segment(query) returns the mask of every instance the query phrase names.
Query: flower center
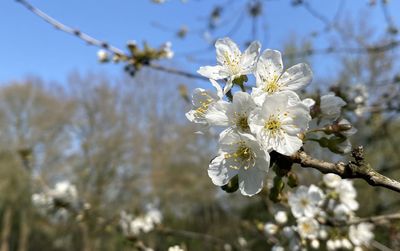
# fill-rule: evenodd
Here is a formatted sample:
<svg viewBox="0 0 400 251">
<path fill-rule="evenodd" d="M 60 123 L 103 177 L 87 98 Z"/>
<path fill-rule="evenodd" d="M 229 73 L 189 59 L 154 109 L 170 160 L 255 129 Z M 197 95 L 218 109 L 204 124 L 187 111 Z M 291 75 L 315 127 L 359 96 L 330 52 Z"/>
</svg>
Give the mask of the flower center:
<svg viewBox="0 0 400 251">
<path fill-rule="evenodd" d="M 303 222 L 301 226 L 302 226 L 302 229 L 305 234 L 307 234 L 311 233 L 313 229 L 311 225 L 306 222 Z"/>
<path fill-rule="evenodd" d="M 267 79 L 263 79 L 264 83 L 265 81 L 266 83 L 263 89 L 266 92 L 270 94 L 276 92 L 279 88 L 278 81 L 280 76 L 278 75 L 274 75 L 273 79 L 270 81 L 265 80 Z"/>
<path fill-rule="evenodd" d="M 304 207 L 308 206 L 309 202 L 307 199 L 303 198 L 300 200 L 300 204 Z"/>
<path fill-rule="evenodd" d="M 200 117 L 204 117 L 204 116 L 207 111 L 209 106 L 213 101 L 213 99 L 206 93 L 202 93 L 201 95 L 206 97 L 207 98 L 199 102 L 200 104 L 200 105 L 195 111 L 195 116 L 199 118 Z"/>
<path fill-rule="evenodd" d="M 225 154 L 225 159 L 232 158 L 234 162 L 241 162 L 241 166 L 242 164 L 245 170 L 246 170 L 255 165 L 255 158 L 254 154 L 250 148 L 243 142 L 239 142 L 238 148 L 237 148 L 236 152 L 232 153 L 229 153 Z M 239 169 L 240 166 L 231 166 L 233 165 L 229 166 L 234 169 Z"/>
<path fill-rule="evenodd" d="M 240 70 L 239 63 L 240 55 L 239 55 L 235 53 L 232 59 L 226 51 L 224 54 L 224 64 L 228 67 L 232 74 L 239 74 Z"/>
<path fill-rule="evenodd" d="M 242 115 L 238 117 L 236 121 L 236 125 L 240 130 L 245 131 L 249 131 L 248 119 L 247 116 L 243 115 Z"/>
<path fill-rule="evenodd" d="M 265 122 L 264 128 L 269 131 L 273 134 L 275 134 L 279 132 L 281 127 L 281 123 L 279 119 L 274 116 L 271 116 L 266 123 Z"/>
</svg>

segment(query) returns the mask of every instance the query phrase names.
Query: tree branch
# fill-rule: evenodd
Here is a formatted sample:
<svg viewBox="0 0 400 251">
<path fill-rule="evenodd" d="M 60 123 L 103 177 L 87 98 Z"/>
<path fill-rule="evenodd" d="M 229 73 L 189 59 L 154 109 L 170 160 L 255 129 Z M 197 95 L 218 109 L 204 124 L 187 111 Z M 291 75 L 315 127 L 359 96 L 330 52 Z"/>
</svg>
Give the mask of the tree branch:
<svg viewBox="0 0 400 251">
<path fill-rule="evenodd" d="M 98 47 L 108 51 L 114 54 L 122 56 L 129 57 L 124 51 L 112 45 L 105 41 L 102 41 L 91 36 L 77 29 L 68 26 L 62 23 L 48 15 L 25 0 L 14 0 L 24 6 L 30 11 L 57 29 L 64 32 L 77 37 L 85 42 L 90 45 Z M 180 70 L 159 65 L 153 64 L 143 65 L 153 69 L 190 78 L 194 78 L 198 79 L 207 80 L 204 77 L 194 74 Z"/>
<path fill-rule="evenodd" d="M 400 220 L 400 213 L 392 213 L 394 214 L 390 214 L 374 216 L 363 218 L 358 218 L 350 220 L 347 224 L 350 225 L 358 224 L 364 222 L 369 222 L 374 224 L 381 225 L 390 223 L 395 220 Z"/>
<path fill-rule="evenodd" d="M 373 186 L 377 186 L 384 187 L 389 189 L 400 193 L 400 182 L 387 177 L 375 171 L 364 159 L 363 150 L 361 146 L 353 150 L 352 155 L 355 161 L 351 161 L 346 164 L 342 162 L 334 163 L 329 162 L 313 158 L 305 152 L 301 150 L 295 154 L 290 157 L 293 162 L 299 164 L 303 167 L 308 168 L 313 168 L 318 170 L 323 173 L 334 173 L 344 178 L 356 179 L 356 178 L 364 180 Z"/>
</svg>

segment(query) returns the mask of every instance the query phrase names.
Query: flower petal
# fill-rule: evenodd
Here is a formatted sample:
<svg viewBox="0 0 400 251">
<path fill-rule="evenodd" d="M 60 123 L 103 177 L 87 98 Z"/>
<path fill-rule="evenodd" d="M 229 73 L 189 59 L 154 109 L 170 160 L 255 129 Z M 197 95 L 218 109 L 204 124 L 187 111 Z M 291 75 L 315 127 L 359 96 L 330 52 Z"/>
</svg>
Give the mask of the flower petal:
<svg viewBox="0 0 400 251">
<path fill-rule="evenodd" d="M 303 144 L 302 140 L 295 136 L 284 134 L 281 141 L 276 146 L 276 151 L 284 155 L 290 156 L 291 155 L 295 153 L 301 148 Z"/>
<path fill-rule="evenodd" d="M 251 96 L 246 92 L 236 92 L 233 97 L 232 105 L 233 105 L 234 112 L 241 114 L 246 114 L 248 115 L 256 106 Z"/>
<path fill-rule="evenodd" d="M 281 85 L 282 89 L 289 90 L 298 90 L 307 85 L 311 82 L 313 74 L 310 68 L 307 64 L 303 63 L 301 63 L 291 67 L 283 73 L 278 82 Z"/>
<path fill-rule="evenodd" d="M 314 106 L 316 102 L 312 99 L 311 98 L 307 98 L 303 100 L 302 99 L 302 103 L 308 107 L 309 109 L 313 106 Z"/>
<path fill-rule="evenodd" d="M 228 126 L 228 122 L 227 111 L 228 108 L 231 104 L 225 101 L 220 101 L 212 105 L 210 105 L 205 115 L 205 119 L 206 119 L 209 125 L 216 126 Z"/>
<path fill-rule="evenodd" d="M 265 83 L 265 81 L 268 82 L 274 81 L 276 78 L 280 76 L 283 70 L 283 66 L 281 54 L 279 51 L 275 50 L 267 49 L 261 55 L 257 63 L 256 68 L 256 80 L 257 78 L 256 85 L 259 86 L 263 86 Z"/>
<path fill-rule="evenodd" d="M 321 98 L 320 106 L 321 112 L 324 118 L 329 119 L 335 120 L 336 119 L 340 116 L 341 112 L 341 108 L 346 105 L 346 102 L 341 98 L 337 96 L 336 96 L 332 93 L 331 93 L 321 97 Z"/>
<path fill-rule="evenodd" d="M 208 172 L 208 174 L 214 184 L 218 186 L 222 186 L 227 184 L 231 178 L 233 178 L 238 172 L 239 171 L 228 167 L 227 168 L 224 164 L 225 160 L 223 151 L 220 155 L 213 159 L 209 165 Z"/>
<path fill-rule="evenodd" d="M 236 43 L 231 40 L 230 38 L 226 37 L 225 38 L 219 39 L 215 42 L 217 60 L 219 64 L 223 65 L 226 63 L 227 57 L 231 61 L 236 58 L 238 61 L 241 54 L 240 50 Z"/>
<path fill-rule="evenodd" d="M 213 79 L 210 79 L 210 81 L 213 86 L 214 87 L 215 87 L 217 92 L 217 96 L 221 99 L 222 99 L 224 94 L 223 95 L 223 91 L 221 87 L 218 82 Z"/>
<path fill-rule="evenodd" d="M 261 170 L 257 168 L 251 168 L 247 170 L 243 169 L 239 169 L 239 188 L 242 194 L 248 196 L 252 196 L 260 192 L 263 186 L 263 181 L 265 177 L 266 173 L 266 172 Z"/>
<path fill-rule="evenodd" d="M 226 85 L 224 86 L 223 93 L 224 95 L 232 88 L 233 84 L 233 79 L 231 78 L 230 77 L 227 81 Z"/>
<path fill-rule="evenodd" d="M 255 65 L 257 61 L 257 58 L 260 52 L 261 45 L 259 41 L 253 41 L 249 46 L 244 52 L 241 57 L 240 63 L 242 70 L 242 74 L 244 75 L 252 73 L 254 70 Z"/>
<path fill-rule="evenodd" d="M 223 79 L 229 76 L 228 72 L 224 70 L 224 66 L 218 65 L 216 66 L 206 66 L 200 67 L 198 71 L 197 72 L 201 75 L 207 78 L 216 80 Z"/>
</svg>

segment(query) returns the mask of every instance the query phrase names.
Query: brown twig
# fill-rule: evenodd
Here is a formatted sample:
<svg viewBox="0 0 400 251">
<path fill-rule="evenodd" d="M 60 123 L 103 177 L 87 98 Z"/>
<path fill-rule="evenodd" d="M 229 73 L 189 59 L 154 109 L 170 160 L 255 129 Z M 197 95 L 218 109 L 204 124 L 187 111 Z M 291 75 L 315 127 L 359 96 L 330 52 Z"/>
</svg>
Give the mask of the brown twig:
<svg viewBox="0 0 400 251">
<path fill-rule="evenodd" d="M 352 155 L 355 161 L 351 161 L 346 164 L 342 162 L 334 163 L 329 162 L 322 160 L 317 159 L 312 157 L 305 152 L 301 150 L 289 158 L 294 162 L 299 164 L 303 167 L 308 168 L 313 168 L 318 170 L 323 173 L 334 173 L 344 178 L 356 179 L 356 178 L 365 180 L 367 182 L 371 185 L 374 186 L 384 187 L 389 189 L 400 193 L 400 182 L 387 177 L 379 173 L 373 169 L 371 167 L 364 159 L 363 153 L 363 149 L 361 146 L 353 150 Z"/>
<path fill-rule="evenodd" d="M 381 225 L 390 223 L 395 220 L 400 220 L 400 213 L 394 213 L 392 214 L 380 215 L 376 216 L 372 216 L 370 217 L 353 219 L 347 222 L 346 223 L 346 224 L 351 225 L 358 224 L 364 222 L 369 222 L 377 225 Z"/>
<path fill-rule="evenodd" d="M 117 55 L 128 57 L 122 50 L 112 45 L 105 41 L 102 41 L 91 36 L 77 29 L 68 26 L 62 23 L 48 15 L 25 0 L 15 0 L 24 6 L 33 13 L 57 29 L 64 32 L 69 34 L 75 36 L 84 41 L 88 44 L 101 48 Z M 165 72 L 182 76 L 190 78 L 203 79 L 203 80 L 207 78 L 201 76 L 180 70 L 159 65 L 155 64 L 150 64 L 145 66 L 147 66 L 153 69 Z"/>
</svg>

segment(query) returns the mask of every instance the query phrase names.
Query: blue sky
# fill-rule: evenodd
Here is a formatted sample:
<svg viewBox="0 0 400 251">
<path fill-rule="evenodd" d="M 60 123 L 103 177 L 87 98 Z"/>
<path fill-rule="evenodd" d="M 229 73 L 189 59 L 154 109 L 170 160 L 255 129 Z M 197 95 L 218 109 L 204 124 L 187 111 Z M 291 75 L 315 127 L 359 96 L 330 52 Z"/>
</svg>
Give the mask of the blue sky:
<svg viewBox="0 0 400 251">
<path fill-rule="evenodd" d="M 192 35 L 182 41 L 173 32 L 163 30 L 154 26 L 155 22 L 171 29 L 177 29 L 183 24 L 187 25 L 190 30 L 199 30 L 205 26 L 204 18 L 216 4 L 227 2 L 227 0 L 190 0 L 184 5 L 178 0 L 170 0 L 161 5 L 157 5 L 148 0 L 121 0 L 117 1 L 95 0 L 67 0 L 48 1 L 32 0 L 31 3 L 67 25 L 78 28 L 97 38 L 105 40 L 123 49 L 127 40 L 148 41 L 152 46 L 157 46 L 166 41 L 171 41 L 176 55 L 173 64 L 193 73 L 198 67 L 200 63 L 188 61 L 182 56 L 185 52 L 201 50 L 209 45 L 198 35 Z M 107 73 L 112 76 L 120 76 L 122 71 L 121 65 L 105 64 L 98 64 L 96 56 L 97 48 L 86 45 L 77 38 L 56 30 L 13 0 L 3 0 L 0 4 L 0 31 L 2 35 L 0 41 L 0 82 L 6 82 L 15 79 L 20 79 L 28 75 L 33 75 L 41 77 L 46 80 L 54 80 L 62 82 L 70 72 L 77 70 L 81 72 L 91 71 Z M 271 0 L 266 2 L 264 9 L 263 22 L 267 30 L 260 39 L 265 47 L 280 49 L 283 42 L 294 34 L 298 37 L 303 37 L 315 30 L 320 30 L 325 26 L 309 14 L 302 8 L 293 8 L 288 0 Z M 368 18 L 371 23 L 382 30 L 386 27 L 380 6 L 368 7 L 368 0 L 346 0 L 343 14 L 356 16 L 362 13 L 368 13 Z M 334 15 L 340 0 L 314 0 L 309 2 L 324 15 L 332 19 Z M 242 43 L 245 38 L 249 38 L 250 30 L 250 24 L 247 20 L 232 38 Z M 244 0 L 230 0 L 235 3 L 227 7 L 225 11 L 232 13 L 232 19 L 237 14 Z M 400 1 L 391 0 L 389 7 L 396 24 L 400 23 L 395 11 L 400 9 Z M 215 61 L 213 51 L 205 51 L 198 56 L 202 61 L 211 63 Z M 317 75 L 329 71 L 329 65 L 324 65 L 321 55 L 315 70 Z M 318 47 L 323 48 L 325 42 L 318 40 Z M 226 31 L 214 34 L 217 37 Z"/>
</svg>

